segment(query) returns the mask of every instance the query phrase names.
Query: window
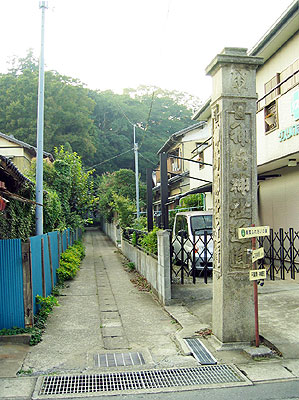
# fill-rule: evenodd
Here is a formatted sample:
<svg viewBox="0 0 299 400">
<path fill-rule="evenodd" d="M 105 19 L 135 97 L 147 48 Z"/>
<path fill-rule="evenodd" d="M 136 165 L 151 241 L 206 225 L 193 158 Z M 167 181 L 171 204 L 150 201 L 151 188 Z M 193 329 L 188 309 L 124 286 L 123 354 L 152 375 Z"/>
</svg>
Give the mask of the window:
<svg viewBox="0 0 299 400">
<path fill-rule="evenodd" d="M 191 217 L 191 228 L 193 235 L 195 231 L 208 231 L 211 235 L 212 229 L 212 215 L 201 215 L 199 216 L 195 216 Z"/>
<path fill-rule="evenodd" d="M 265 95 L 269 93 L 266 97 L 261 100 L 258 100 L 257 107 L 258 111 L 262 109 L 265 106 L 271 105 L 276 98 L 281 95 L 285 93 L 299 83 L 299 59 L 298 59 L 282 71 L 280 73 L 276 73 L 274 77 L 264 84 L 264 91 Z"/>
<path fill-rule="evenodd" d="M 273 78 L 264 85 L 265 94 L 267 93 L 277 85 L 280 83 L 280 75 L 278 72 Z M 273 91 L 267 96 L 266 95 L 265 103 L 267 104 L 271 103 L 273 99 L 277 97 L 280 93 L 280 87 L 279 87 Z"/>
<path fill-rule="evenodd" d="M 188 233 L 188 226 L 187 219 L 186 217 L 181 215 L 177 215 L 176 220 L 175 234 L 177 235 L 179 231 L 183 230 L 184 231 Z"/>
<path fill-rule="evenodd" d="M 198 161 L 204 163 L 204 151 L 208 146 L 207 140 L 206 142 L 200 143 L 196 143 L 196 147 L 197 157 L 196 156 L 195 161 Z M 199 165 L 199 169 L 203 169 L 205 165 L 203 164 L 197 164 Z"/>
<path fill-rule="evenodd" d="M 172 155 L 175 156 L 180 157 L 180 149 L 175 149 L 169 156 L 171 160 L 171 171 L 176 172 L 180 171 L 181 169 L 181 160 L 177 158 L 173 158 L 171 157 Z"/>
<path fill-rule="evenodd" d="M 280 73 L 280 81 L 283 82 L 287 77 L 292 76 L 291 78 L 281 85 L 281 94 L 285 93 L 290 89 L 299 83 L 299 59 L 297 59 L 297 60 Z"/>
<path fill-rule="evenodd" d="M 195 161 L 204 162 L 204 152 L 202 151 L 200 153 L 199 151 L 197 158 L 195 159 L 197 160 Z M 204 164 L 197 164 L 199 165 L 199 169 L 203 169 L 204 168 Z"/>
<path fill-rule="evenodd" d="M 277 107 L 276 101 L 273 101 L 272 103 L 266 106 L 265 105 L 264 111 L 265 131 L 267 133 L 278 128 L 278 124 Z"/>
</svg>

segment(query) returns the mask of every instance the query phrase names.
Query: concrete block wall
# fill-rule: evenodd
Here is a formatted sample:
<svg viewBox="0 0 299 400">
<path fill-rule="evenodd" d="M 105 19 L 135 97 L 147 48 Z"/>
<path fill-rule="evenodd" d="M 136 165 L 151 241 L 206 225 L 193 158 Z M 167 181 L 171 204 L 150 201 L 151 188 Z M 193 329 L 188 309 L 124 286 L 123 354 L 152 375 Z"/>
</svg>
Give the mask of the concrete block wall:
<svg viewBox="0 0 299 400">
<path fill-rule="evenodd" d="M 171 282 L 170 263 L 169 232 L 165 231 L 158 231 L 158 257 L 147 254 L 139 248 L 133 246 L 123 238 L 121 242 L 121 248 L 122 252 L 130 261 L 134 263 L 137 270 L 151 285 L 153 291 L 163 305 L 169 304 L 171 297 Z"/>
<path fill-rule="evenodd" d="M 107 236 L 111 239 L 116 246 L 120 245 L 121 241 L 121 232 L 120 228 L 116 225 L 112 223 L 109 223 L 104 220 L 103 219 L 102 228 L 102 229 Z"/>
</svg>

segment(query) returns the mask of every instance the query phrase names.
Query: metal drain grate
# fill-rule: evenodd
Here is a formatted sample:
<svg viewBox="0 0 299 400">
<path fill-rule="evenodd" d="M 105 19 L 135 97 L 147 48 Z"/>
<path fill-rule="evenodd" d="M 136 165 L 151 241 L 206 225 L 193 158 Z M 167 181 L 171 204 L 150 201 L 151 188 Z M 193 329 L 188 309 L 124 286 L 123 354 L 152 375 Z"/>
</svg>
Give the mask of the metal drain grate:
<svg viewBox="0 0 299 400">
<path fill-rule="evenodd" d="M 210 365 L 217 364 L 217 361 L 209 351 L 198 338 L 186 338 L 188 339 L 184 339 L 194 356 L 198 361 L 200 364 L 205 365 Z"/>
<path fill-rule="evenodd" d="M 141 353 L 137 352 L 132 352 L 128 353 L 115 353 L 99 354 L 95 354 L 94 356 L 95 366 L 98 367 L 107 367 L 126 366 L 130 366 L 141 365 L 145 364 L 144 358 L 143 357 Z"/>
<path fill-rule="evenodd" d="M 247 382 L 245 378 L 240 375 L 233 366 L 227 365 L 214 365 L 194 368 L 173 369 L 126 372 L 118 372 L 106 374 L 102 374 L 70 376 L 47 376 L 42 378 L 42 383 L 38 395 L 52 395 L 84 393 L 109 392 L 132 390 L 141 390 L 174 387 L 181 387 L 199 385 L 204 385 Z"/>
</svg>

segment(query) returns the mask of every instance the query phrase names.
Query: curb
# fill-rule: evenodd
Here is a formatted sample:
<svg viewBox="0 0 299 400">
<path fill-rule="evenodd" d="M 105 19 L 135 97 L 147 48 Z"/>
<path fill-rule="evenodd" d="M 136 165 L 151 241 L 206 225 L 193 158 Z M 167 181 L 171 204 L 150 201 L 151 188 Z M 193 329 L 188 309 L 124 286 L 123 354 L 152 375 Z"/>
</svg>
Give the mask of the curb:
<svg viewBox="0 0 299 400">
<path fill-rule="evenodd" d="M 206 325 L 202 325 L 198 319 L 194 315 L 190 314 L 190 313 L 186 307 L 182 305 L 176 305 L 174 306 L 165 306 L 164 308 L 167 313 L 180 325 L 182 329 L 176 332 L 173 337 L 181 352 L 185 356 L 189 356 L 192 354 L 189 348 L 183 338 L 189 338 L 194 336 L 196 331 L 207 328 Z"/>
<path fill-rule="evenodd" d="M 25 344 L 29 345 L 31 337 L 31 334 L 19 334 L 17 335 L 0 335 L 0 344 L 3 343 L 21 344 Z"/>
</svg>

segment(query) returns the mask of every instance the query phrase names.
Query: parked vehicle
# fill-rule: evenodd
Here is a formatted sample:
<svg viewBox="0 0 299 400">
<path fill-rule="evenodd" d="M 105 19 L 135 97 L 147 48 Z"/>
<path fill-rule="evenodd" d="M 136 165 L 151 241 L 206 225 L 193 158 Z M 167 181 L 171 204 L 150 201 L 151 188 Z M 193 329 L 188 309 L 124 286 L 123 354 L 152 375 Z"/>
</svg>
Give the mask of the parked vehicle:
<svg viewBox="0 0 299 400">
<path fill-rule="evenodd" d="M 212 224 L 212 211 L 192 211 L 190 212 L 180 212 L 176 214 L 173 229 L 173 237 L 172 241 L 173 251 L 173 256 L 174 260 L 187 265 L 189 269 L 195 268 L 199 271 L 203 270 L 205 267 L 210 271 L 212 270 L 213 256 Z"/>
</svg>

